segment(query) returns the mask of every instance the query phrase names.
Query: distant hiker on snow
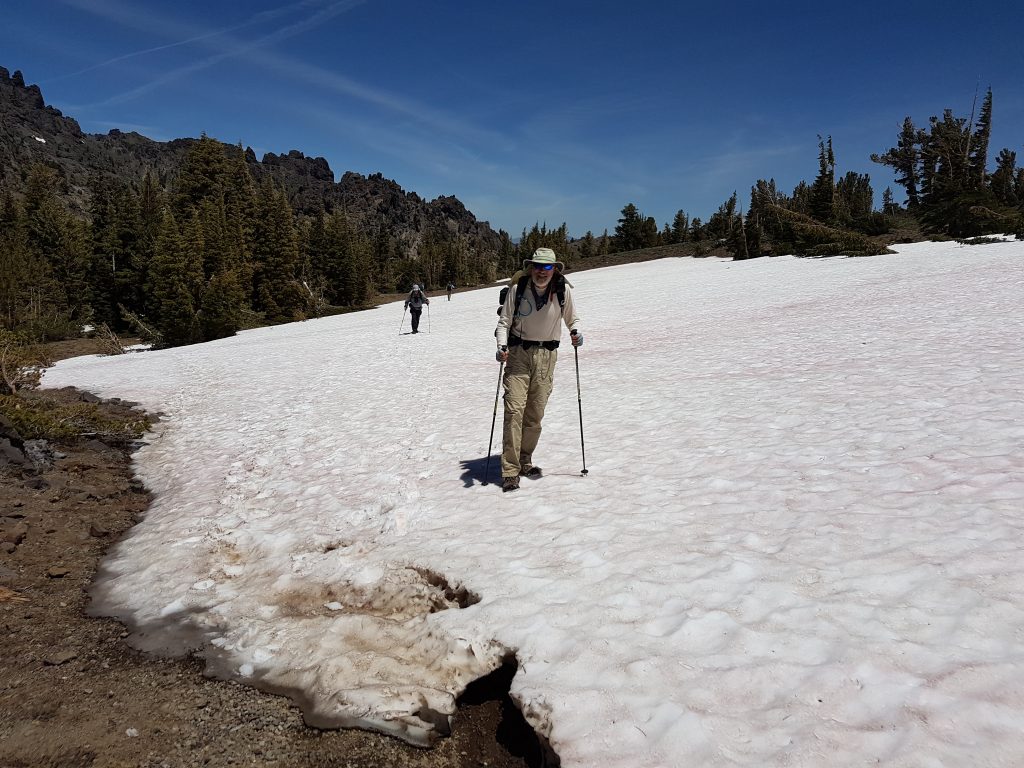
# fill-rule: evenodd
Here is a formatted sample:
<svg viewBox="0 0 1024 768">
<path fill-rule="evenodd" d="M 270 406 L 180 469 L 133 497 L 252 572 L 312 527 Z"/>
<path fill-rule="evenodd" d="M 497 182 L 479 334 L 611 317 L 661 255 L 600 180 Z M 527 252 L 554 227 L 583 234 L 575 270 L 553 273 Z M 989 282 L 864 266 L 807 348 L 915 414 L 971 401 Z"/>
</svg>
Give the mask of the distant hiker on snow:
<svg viewBox="0 0 1024 768">
<path fill-rule="evenodd" d="M 535 478 L 542 476 L 541 468 L 533 464 L 533 454 L 539 440 L 544 412 L 552 387 L 562 322 L 569 328 L 573 346 L 582 346 L 583 338 L 573 300 L 571 286 L 562 274 L 564 267 L 550 248 L 538 248 L 530 259 L 523 261 L 523 270 L 513 276 L 502 305 L 495 334 L 498 346 L 496 360 L 507 364 L 503 375 L 504 403 L 502 470 L 502 490 L 506 492 L 518 489 L 520 475 Z"/>
<path fill-rule="evenodd" d="M 419 284 L 414 284 L 412 289 L 408 297 L 405 301 L 405 308 L 409 310 L 411 319 L 412 333 L 418 333 L 418 328 L 424 304 L 429 305 L 429 300 L 420 288 Z"/>
<path fill-rule="evenodd" d="M 447 298 L 449 302 L 451 299 L 452 293 L 455 287 L 454 283 L 449 282 L 447 286 Z"/>
</svg>

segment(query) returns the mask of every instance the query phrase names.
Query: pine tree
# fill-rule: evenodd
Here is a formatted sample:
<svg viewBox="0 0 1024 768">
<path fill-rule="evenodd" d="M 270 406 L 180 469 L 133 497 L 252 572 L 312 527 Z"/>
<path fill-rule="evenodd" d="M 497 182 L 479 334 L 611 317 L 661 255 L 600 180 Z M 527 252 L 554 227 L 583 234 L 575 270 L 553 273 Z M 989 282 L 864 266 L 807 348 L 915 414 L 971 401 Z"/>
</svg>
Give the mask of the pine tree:
<svg viewBox="0 0 1024 768">
<path fill-rule="evenodd" d="M 689 218 L 685 211 L 680 208 L 675 215 L 671 229 L 671 242 L 676 244 L 685 242 L 689 234 Z"/>
<path fill-rule="evenodd" d="M 228 146 L 204 135 L 190 149 L 183 161 L 174 183 L 173 201 L 179 220 L 191 222 L 185 229 L 192 232 L 191 247 L 203 249 L 198 255 L 203 269 L 203 284 L 196 298 L 211 288 L 217 296 L 217 320 L 204 324 L 204 334 L 226 335 L 249 306 L 248 296 L 255 294 L 253 280 L 258 266 L 253 255 L 258 231 L 265 234 L 276 227 L 267 217 L 273 207 L 260 204 L 241 146 Z M 277 303 L 271 314 L 278 320 L 291 315 L 301 303 L 299 285 L 290 285 L 285 292 L 287 297 L 283 311 Z M 283 259 L 292 262 L 292 277 L 297 267 L 297 250 L 286 243 Z M 266 297 L 273 294 L 276 288 L 262 294 Z"/>
<path fill-rule="evenodd" d="M 12 330 L 27 330 L 40 316 L 55 306 L 57 288 L 50 277 L 49 268 L 45 261 L 29 249 L 26 217 L 21 208 L 9 192 L 5 192 L 0 203 L 0 327 Z"/>
<path fill-rule="evenodd" d="M 297 318 L 305 302 L 304 290 L 296 278 L 299 261 L 298 242 L 292 212 L 284 193 L 268 180 L 262 184 L 259 191 L 258 208 L 259 214 L 256 225 L 253 257 L 254 267 L 252 304 L 256 311 L 263 313 L 265 321 L 271 323 L 286 322 Z"/>
<path fill-rule="evenodd" d="M 1017 188 L 1015 181 L 1018 174 L 1016 167 L 1016 153 L 1005 148 L 1000 151 L 996 161 L 996 169 L 993 173 L 990 180 L 990 187 L 997 200 L 1006 205 L 1017 205 L 1021 200 L 1017 197 L 1024 191 Z"/>
<path fill-rule="evenodd" d="M 750 255 L 748 249 L 745 224 L 742 211 L 732 216 L 730 230 L 726 237 L 726 245 L 727 249 L 733 256 L 735 260 L 746 260 Z"/>
<path fill-rule="evenodd" d="M 926 181 L 926 187 L 923 191 L 927 202 L 932 202 L 974 187 L 969 164 L 971 133 L 966 119 L 954 117 L 952 110 L 946 109 L 941 121 L 935 117 L 930 118 L 930 131 L 922 150 L 927 167 L 931 170 Z"/>
<path fill-rule="evenodd" d="M 135 313 L 142 311 L 144 297 L 145 269 L 148 251 L 140 208 L 140 199 L 127 184 L 105 182 L 97 178 L 91 181 L 91 262 L 89 276 L 96 321 L 108 324 L 113 330 L 122 330 L 128 327 L 121 313 L 121 306 Z"/>
<path fill-rule="evenodd" d="M 893 216 L 898 210 L 898 206 L 894 203 L 892 190 L 887 186 L 883 193 L 882 202 L 882 210 L 885 215 Z"/>
<path fill-rule="evenodd" d="M 598 245 L 596 239 L 591 231 L 588 230 L 580 241 L 580 255 L 582 259 L 588 259 L 596 255 L 597 255 Z"/>
<path fill-rule="evenodd" d="M 223 191 L 225 214 L 239 261 L 244 263 L 249 259 L 252 249 L 255 236 L 256 219 L 258 215 L 257 196 L 257 189 L 246 162 L 244 150 L 239 146 L 223 146 L 225 160 L 225 175 L 223 179 Z"/>
<path fill-rule="evenodd" d="M 759 179 L 751 189 L 750 204 L 746 218 L 746 233 L 749 251 L 752 257 L 762 255 L 766 253 L 776 255 L 793 251 L 790 232 L 784 224 L 779 211 L 790 207 L 794 202 L 778 190 L 774 179 L 767 180 Z M 810 190 L 803 181 L 798 190 Z"/>
<path fill-rule="evenodd" d="M 89 181 L 91 196 L 89 207 L 91 225 L 90 230 L 90 263 L 87 274 L 93 301 L 94 321 L 116 327 L 119 315 L 115 293 L 114 278 L 119 262 L 124 260 L 121 247 L 113 195 L 113 185 L 94 174 Z"/>
<path fill-rule="evenodd" d="M 29 172 L 23 206 L 27 249 L 31 259 L 45 264 L 46 283 L 41 285 L 35 315 L 33 334 L 40 339 L 58 339 L 76 331 L 81 324 L 92 319 L 92 291 L 87 278 L 91 259 L 87 224 L 70 217 L 56 194 L 63 183 L 54 170 L 46 166 L 36 165 Z"/>
<path fill-rule="evenodd" d="M 986 184 L 988 150 L 992 124 L 992 90 L 989 88 L 983 101 L 976 126 L 970 142 L 969 161 L 971 182 L 969 186 L 975 189 L 981 189 Z"/>
<path fill-rule="evenodd" d="M 516 270 L 517 266 L 515 245 L 512 241 L 509 233 L 503 230 L 499 230 L 498 273 L 505 275 L 512 275 Z"/>
<path fill-rule="evenodd" d="M 810 215 L 819 222 L 826 223 L 830 222 L 834 219 L 835 195 L 835 163 L 831 135 L 824 141 L 819 135 L 819 173 L 811 187 L 810 210 Z"/>
<path fill-rule="evenodd" d="M 190 286 L 198 312 L 202 341 L 232 336 L 241 326 L 242 313 L 246 307 L 245 294 L 241 277 L 244 272 L 237 236 L 232 236 L 223 195 L 211 195 L 200 201 L 186 228 L 184 244 L 190 264 L 197 265 L 193 277 L 194 284 Z"/>
<path fill-rule="evenodd" d="M 150 265 L 147 289 L 147 312 L 161 336 L 161 344 L 168 346 L 190 344 L 200 339 L 200 330 L 194 293 L 192 289 L 201 268 L 197 263 L 189 264 L 189 256 L 173 213 L 167 209 L 164 214 L 153 257 Z"/>
<path fill-rule="evenodd" d="M 648 217 L 644 219 L 641 231 L 641 235 L 640 248 L 656 247 L 659 243 L 660 237 L 657 223 L 654 217 Z"/>
<path fill-rule="evenodd" d="M 921 139 L 921 132 L 916 129 L 909 115 L 904 121 L 896 146 L 881 155 L 872 154 L 870 159 L 874 162 L 892 167 L 896 175 L 894 180 L 906 190 L 908 210 L 914 211 L 919 205 L 919 190 L 921 175 L 921 156 L 919 146 Z"/>
<path fill-rule="evenodd" d="M 242 326 L 242 311 L 245 301 L 245 296 L 236 271 L 226 268 L 215 273 L 205 285 L 201 301 L 200 319 L 203 341 L 233 336 Z"/>
<path fill-rule="evenodd" d="M 705 236 L 716 241 L 727 240 L 733 231 L 735 224 L 737 208 L 737 195 L 735 190 L 728 200 L 721 204 L 716 212 L 709 219 L 705 229 Z"/>
<path fill-rule="evenodd" d="M 303 222 L 300 232 L 301 278 L 307 289 L 312 295 L 314 314 L 318 317 L 329 302 L 329 285 L 326 275 L 328 263 L 328 257 L 325 224 L 326 214 L 322 209 L 319 213 Z"/>
<path fill-rule="evenodd" d="M 202 202 L 208 198 L 223 199 L 225 194 L 226 181 L 229 175 L 229 165 L 226 158 L 224 145 L 203 133 L 199 141 L 192 145 L 183 160 L 175 181 L 173 198 L 175 213 L 178 218 L 188 215 L 190 209 L 199 207 Z"/>
<path fill-rule="evenodd" d="M 638 209 L 633 203 L 629 203 L 621 210 L 621 216 L 616 227 L 613 244 L 615 251 L 619 252 L 635 250 L 643 247 L 644 235 L 644 220 Z"/>
<path fill-rule="evenodd" d="M 834 217 L 836 222 L 846 227 L 860 228 L 866 225 L 870 218 L 873 210 L 873 197 L 874 193 L 870 183 L 870 177 L 866 174 L 860 174 L 851 171 L 836 183 L 835 190 L 836 212 Z"/>
<path fill-rule="evenodd" d="M 746 247 L 747 258 L 757 258 L 764 255 L 763 246 L 763 231 L 760 225 L 760 214 L 755 214 L 748 212 L 744 224 L 745 247 Z"/>
<path fill-rule="evenodd" d="M 965 237 L 998 231 L 1006 226 L 992 213 L 998 203 L 991 189 L 981 183 L 976 169 L 972 164 L 971 144 L 975 141 L 968 119 L 955 117 L 951 110 L 945 109 L 941 121 L 935 117 L 930 118 L 930 131 L 922 137 L 922 188 L 920 217 L 923 229 L 929 233 L 941 233 L 956 237 Z"/>
<path fill-rule="evenodd" d="M 224 197 L 218 196 L 207 198 L 200 202 L 194 218 L 200 231 L 202 251 L 200 255 L 204 277 L 208 281 L 216 274 L 232 273 L 237 281 L 243 271 L 244 253 L 237 229 L 229 219 Z"/>
<path fill-rule="evenodd" d="M 806 216 L 810 216 L 812 208 L 812 194 L 811 187 L 804 181 L 800 181 L 794 189 L 788 205 L 782 205 L 780 206 L 797 213 Z"/>
<path fill-rule="evenodd" d="M 374 259 L 374 252 L 371 243 L 354 229 L 344 214 L 336 212 L 325 219 L 324 233 L 325 251 L 325 275 L 327 286 L 327 295 L 332 304 L 339 306 L 359 306 L 368 299 L 370 266 Z M 433 249 L 433 242 L 428 235 L 424 240 L 424 248 Z M 404 260 L 398 260 L 395 264 L 399 264 Z"/>
</svg>

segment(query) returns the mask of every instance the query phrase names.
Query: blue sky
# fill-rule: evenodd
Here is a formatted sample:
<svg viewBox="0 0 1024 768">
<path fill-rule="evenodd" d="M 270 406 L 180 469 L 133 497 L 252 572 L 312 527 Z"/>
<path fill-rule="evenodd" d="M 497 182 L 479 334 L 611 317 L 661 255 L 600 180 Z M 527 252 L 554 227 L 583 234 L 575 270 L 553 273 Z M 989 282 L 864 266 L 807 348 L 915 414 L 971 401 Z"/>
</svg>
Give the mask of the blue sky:
<svg viewBox="0 0 1024 768">
<path fill-rule="evenodd" d="M 662 225 L 682 209 L 705 220 L 735 189 L 745 205 L 754 180 L 774 177 L 784 191 L 817 174 L 817 136 L 832 134 L 838 171 L 869 172 L 878 198 L 893 176 L 868 158 L 891 147 L 907 114 L 920 126 L 947 107 L 967 117 L 976 89 L 993 86 L 995 110 L 990 163 L 1004 145 L 1024 156 L 1024 51 L 1018 36 L 1024 13 L 1016 0 L 978 3 L 975 12 L 947 0 L 701 4 L 678 2 L 427 2 L 412 0 L 334 0 L 217 2 L 121 0 L 6 0 L 0 39 L 0 65 L 41 86 L 45 101 L 79 120 L 84 131 L 133 130 L 158 140 L 206 134 L 262 153 L 295 150 L 326 158 L 335 172 L 381 173 L 423 196 L 456 195 L 481 219 L 516 236 L 535 222 L 567 223 L 572 235 L 613 228 L 623 206 L 630 201 Z"/>
</svg>

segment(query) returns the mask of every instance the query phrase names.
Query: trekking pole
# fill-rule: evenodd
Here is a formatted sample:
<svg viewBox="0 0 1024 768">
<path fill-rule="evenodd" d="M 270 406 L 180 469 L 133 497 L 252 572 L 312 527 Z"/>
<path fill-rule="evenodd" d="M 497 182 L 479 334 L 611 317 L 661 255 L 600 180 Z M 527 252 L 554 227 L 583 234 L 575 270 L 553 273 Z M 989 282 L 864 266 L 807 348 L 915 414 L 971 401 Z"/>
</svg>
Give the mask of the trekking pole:
<svg viewBox="0 0 1024 768">
<path fill-rule="evenodd" d="M 583 463 L 582 475 L 585 476 L 589 473 L 586 467 L 583 429 L 582 404 L 580 390 L 579 364 L 578 361 L 578 347 L 574 345 L 575 360 L 577 387 L 581 441 L 581 451 Z"/>
<path fill-rule="evenodd" d="M 484 479 L 482 484 L 486 485 L 488 481 L 489 467 L 493 442 L 493 437 L 496 421 L 497 410 L 504 363 L 502 360 L 499 367 L 499 373 L 496 391 L 490 436 L 488 448 L 488 455 L 485 467 Z"/>
<path fill-rule="evenodd" d="M 427 304 L 428 324 L 428 333 L 429 335 L 431 329 L 430 320 L 430 314 L 429 303 Z"/>
<path fill-rule="evenodd" d="M 404 325 L 404 318 L 408 308 L 406 306 L 403 311 L 402 321 L 401 322 L 399 330 L 398 335 L 401 335 L 402 328 Z"/>
</svg>

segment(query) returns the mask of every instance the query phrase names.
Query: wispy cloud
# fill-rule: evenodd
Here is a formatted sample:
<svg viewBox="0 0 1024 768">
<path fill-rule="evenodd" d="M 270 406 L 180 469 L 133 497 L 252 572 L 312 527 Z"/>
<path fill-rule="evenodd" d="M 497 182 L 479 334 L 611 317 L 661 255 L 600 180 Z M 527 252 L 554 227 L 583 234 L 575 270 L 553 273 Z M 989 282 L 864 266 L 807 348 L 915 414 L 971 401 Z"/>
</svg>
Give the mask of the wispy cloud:
<svg viewBox="0 0 1024 768">
<path fill-rule="evenodd" d="M 407 118 L 416 123 L 428 125 L 448 135 L 460 135 L 468 139 L 510 148 L 510 141 L 501 134 L 479 130 L 463 121 L 414 100 L 365 85 L 342 74 L 276 54 L 266 49 L 276 43 L 310 29 L 363 3 L 366 0 L 345 0 L 333 3 L 309 17 L 251 41 L 239 41 L 228 36 L 229 31 L 255 24 L 258 16 L 231 28 L 208 32 L 185 26 L 171 18 L 139 13 L 129 6 L 116 0 L 65 0 L 70 3 L 101 17 L 152 34 L 162 34 L 170 30 L 177 34 L 188 34 L 184 40 L 146 50 L 151 51 L 188 44 L 198 44 L 217 49 L 213 55 L 170 71 L 139 86 L 85 106 L 92 107 L 107 106 L 133 100 L 160 87 L 212 66 L 228 58 L 245 58 L 265 70 L 290 79 L 350 97 Z M 287 10 L 311 6 L 308 0 L 274 12 L 275 19 Z"/>
<path fill-rule="evenodd" d="M 251 41 L 240 41 L 230 37 L 227 30 L 208 32 L 185 26 L 171 18 L 139 13 L 117 0 L 66 0 L 100 16 L 151 34 L 162 34 L 168 30 L 188 35 L 185 40 L 170 45 L 178 46 L 188 42 L 216 50 L 212 55 L 165 73 L 136 87 L 87 105 L 77 105 L 78 109 L 96 108 L 129 102 L 168 84 L 208 68 L 228 58 L 242 58 L 270 73 L 333 93 L 343 95 L 407 119 L 410 124 L 427 127 L 453 141 L 485 146 L 499 152 L 512 150 L 515 144 L 507 135 L 479 128 L 471 123 L 404 96 L 368 86 L 342 74 L 296 60 L 268 50 L 272 45 L 323 23 L 332 18 L 361 4 L 366 0 L 345 0 L 333 3 L 307 18 Z M 304 2 L 287 8 L 307 7 L 311 2 Z M 251 26 L 255 18 L 235 27 Z"/>
<path fill-rule="evenodd" d="M 101 106 L 129 101 L 168 83 L 209 67 L 225 59 L 247 55 L 260 48 L 272 45 L 311 29 L 365 2 L 365 0 L 342 0 L 330 4 L 307 17 L 250 41 L 240 41 L 227 36 L 231 32 L 276 20 L 290 13 L 323 6 L 327 0 L 307 0 L 256 14 L 240 23 L 216 30 L 203 30 L 191 25 L 182 24 L 172 17 L 156 15 L 150 11 L 140 12 L 136 6 L 114 0 L 63 0 L 68 4 L 110 22 L 152 35 L 161 36 L 170 35 L 184 38 L 173 42 L 122 55 L 99 63 L 73 74 L 79 74 L 124 60 L 167 49 L 199 44 L 216 51 L 214 55 L 173 70 L 138 87 L 89 105 L 90 107 Z"/>
<path fill-rule="evenodd" d="M 45 81 L 47 84 L 78 76 L 127 60 L 166 50 L 189 45 L 225 35 L 245 28 L 272 21 L 287 14 L 321 3 L 324 0 L 303 0 L 288 6 L 258 13 L 239 23 L 220 29 L 210 31 L 166 44 L 130 52 L 105 60 L 76 71 L 57 76 Z M 97 12 L 109 19 L 125 19 L 123 6 L 79 0 L 64 0 L 68 5 L 95 13 Z"/>
<path fill-rule="evenodd" d="M 79 109 L 90 109 L 128 102 L 232 58 L 243 59 L 255 69 L 322 92 L 320 103 L 332 105 L 319 110 L 304 103 L 293 107 L 295 115 L 309 115 L 308 121 L 338 125 L 338 131 L 381 155 L 393 157 L 431 177 L 440 195 L 458 192 L 465 201 L 500 194 L 508 207 L 539 212 L 537 218 L 558 218 L 557 212 L 576 202 L 585 205 L 586 195 L 565 197 L 564 188 L 590 189 L 596 175 L 626 190 L 639 188 L 637 169 L 615 159 L 620 153 L 587 151 L 577 131 L 609 117 L 610 104 L 604 95 L 563 105 L 564 110 L 541 113 L 508 132 L 483 127 L 471 117 L 446 111 L 405 95 L 365 84 L 341 73 L 304 62 L 272 50 L 275 43 L 317 26 L 365 1 L 345 0 L 324 5 L 325 1 L 295 3 L 221 29 L 207 30 L 147 11 L 143 13 L 120 0 L 64 0 L 111 22 L 153 35 L 178 37 L 175 41 L 101 62 L 93 67 L 104 66 L 169 48 L 190 46 L 207 50 L 209 55 Z M 252 40 L 239 39 L 236 33 L 315 6 L 315 13 Z M 344 105 L 335 95 L 360 102 L 371 110 L 354 110 Z M 557 167 L 558 179 L 550 176 Z"/>
</svg>

